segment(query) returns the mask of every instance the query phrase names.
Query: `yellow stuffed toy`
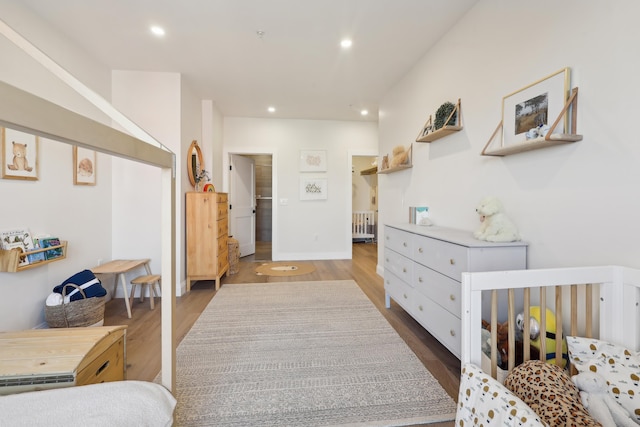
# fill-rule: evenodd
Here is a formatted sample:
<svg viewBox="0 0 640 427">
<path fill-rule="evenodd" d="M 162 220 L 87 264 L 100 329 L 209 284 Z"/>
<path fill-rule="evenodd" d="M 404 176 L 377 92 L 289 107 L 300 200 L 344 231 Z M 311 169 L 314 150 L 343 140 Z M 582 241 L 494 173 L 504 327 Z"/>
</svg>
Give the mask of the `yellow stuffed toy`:
<svg viewBox="0 0 640 427">
<path fill-rule="evenodd" d="M 555 350 L 556 342 L 556 316 L 551 310 L 546 308 L 546 362 L 556 364 Z M 540 338 L 540 323 L 541 315 L 539 306 L 532 306 L 530 309 L 530 331 L 531 345 L 539 350 L 541 345 Z M 558 365 L 563 368 L 566 366 L 568 359 L 568 354 L 566 340 L 562 337 L 562 350 L 563 358 Z M 524 313 L 519 313 L 516 318 L 516 325 L 522 332 L 524 329 Z"/>
</svg>

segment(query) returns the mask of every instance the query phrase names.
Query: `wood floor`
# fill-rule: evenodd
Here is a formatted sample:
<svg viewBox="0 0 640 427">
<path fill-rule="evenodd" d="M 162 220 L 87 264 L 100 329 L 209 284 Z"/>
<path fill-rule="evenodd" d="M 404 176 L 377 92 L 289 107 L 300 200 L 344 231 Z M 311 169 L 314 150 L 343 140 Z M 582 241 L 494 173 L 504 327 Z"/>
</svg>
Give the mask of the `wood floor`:
<svg viewBox="0 0 640 427">
<path fill-rule="evenodd" d="M 244 283 L 290 281 L 333 280 L 352 279 L 356 282 L 422 362 L 438 380 L 445 390 L 456 400 L 459 384 L 460 362 L 402 309 L 393 302 L 390 310 L 384 307 L 384 291 L 382 278 L 376 274 L 377 256 L 377 245 L 373 243 L 353 243 L 353 260 L 307 261 L 317 268 L 313 273 L 297 276 L 279 277 L 256 275 L 254 269 L 263 262 L 255 261 L 253 256 L 241 258 L 239 273 L 226 276 L 221 280 L 223 287 L 225 283 Z M 160 304 L 156 304 L 155 310 L 150 310 L 148 298 L 141 303 L 137 298 L 132 307 L 132 319 L 127 318 L 125 305 L 122 299 L 115 299 L 107 303 L 105 311 L 105 325 L 129 324 L 127 331 L 127 379 L 152 381 L 160 370 Z M 200 314 L 215 294 L 213 281 L 201 281 L 192 285 L 190 294 L 177 298 L 175 318 L 177 326 L 176 336 L 179 343 L 184 337 Z M 431 426 L 452 426 L 452 423 L 432 424 Z"/>
</svg>

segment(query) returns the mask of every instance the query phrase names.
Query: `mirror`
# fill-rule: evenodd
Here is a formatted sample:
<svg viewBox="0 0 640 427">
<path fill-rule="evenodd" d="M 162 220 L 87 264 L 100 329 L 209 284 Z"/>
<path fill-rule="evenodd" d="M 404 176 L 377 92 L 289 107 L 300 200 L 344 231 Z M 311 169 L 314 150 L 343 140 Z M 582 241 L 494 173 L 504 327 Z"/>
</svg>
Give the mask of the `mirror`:
<svg viewBox="0 0 640 427">
<path fill-rule="evenodd" d="M 203 168 L 204 170 L 204 164 L 201 151 L 198 145 L 196 140 L 193 140 L 188 150 L 187 155 L 187 169 L 190 183 L 195 187 L 196 185 L 196 177 Z"/>
</svg>

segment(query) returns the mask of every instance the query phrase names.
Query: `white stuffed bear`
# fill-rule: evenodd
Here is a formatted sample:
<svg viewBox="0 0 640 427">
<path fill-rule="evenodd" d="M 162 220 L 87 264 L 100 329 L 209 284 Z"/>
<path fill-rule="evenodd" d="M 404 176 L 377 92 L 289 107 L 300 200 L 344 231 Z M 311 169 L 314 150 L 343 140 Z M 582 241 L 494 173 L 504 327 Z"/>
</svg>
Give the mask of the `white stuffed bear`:
<svg viewBox="0 0 640 427">
<path fill-rule="evenodd" d="M 502 205 L 498 199 L 494 197 L 487 197 L 480 202 L 475 211 L 480 215 L 481 227 L 474 233 L 474 237 L 480 240 L 495 242 L 506 242 L 519 241 L 520 237 L 516 227 L 503 211 Z"/>
<path fill-rule="evenodd" d="M 606 381 L 602 375 L 590 371 L 586 371 L 573 376 L 572 380 L 580 391 L 580 395 L 583 406 L 588 410 L 589 414 L 603 425 L 603 427 L 639 427 L 630 417 L 626 410 L 609 395 L 607 390 L 608 388 Z"/>
</svg>

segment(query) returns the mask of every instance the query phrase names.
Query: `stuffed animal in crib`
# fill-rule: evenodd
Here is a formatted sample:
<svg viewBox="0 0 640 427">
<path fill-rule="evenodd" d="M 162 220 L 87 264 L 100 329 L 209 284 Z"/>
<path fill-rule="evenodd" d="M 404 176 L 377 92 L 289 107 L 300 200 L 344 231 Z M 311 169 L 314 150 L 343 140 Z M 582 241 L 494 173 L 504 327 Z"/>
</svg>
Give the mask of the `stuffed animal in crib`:
<svg viewBox="0 0 640 427">
<path fill-rule="evenodd" d="M 556 344 L 556 317 L 552 310 L 546 308 L 546 339 L 545 343 L 546 347 L 546 361 L 550 363 L 556 364 L 556 356 L 555 352 Z M 530 309 L 530 330 L 529 335 L 531 339 L 530 345 L 540 351 L 541 345 L 540 331 L 541 311 L 540 306 L 532 306 Z M 562 351 L 563 359 L 557 364 L 561 367 L 565 367 L 568 359 L 568 353 L 566 340 L 562 336 Z M 519 330 L 524 332 L 524 313 L 521 313 L 516 316 L 516 326 Z"/>
<path fill-rule="evenodd" d="M 590 415 L 602 424 L 603 427 L 638 427 L 623 406 L 619 404 L 609 395 L 607 383 L 603 376 L 595 372 L 585 371 L 573 376 L 572 379 L 574 383 L 580 391 L 580 395 L 583 406 L 587 409 Z"/>
<path fill-rule="evenodd" d="M 480 240 L 492 242 L 506 242 L 519 241 L 520 237 L 517 228 L 504 212 L 501 202 L 496 197 L 486 197 L 476 206 L 476 211 L 480 217 L 481 224 L 479 229 L 474 233 L 474 237 Z"/>
</svg>

